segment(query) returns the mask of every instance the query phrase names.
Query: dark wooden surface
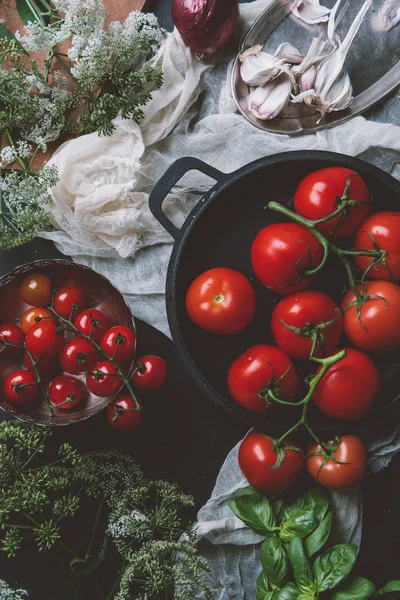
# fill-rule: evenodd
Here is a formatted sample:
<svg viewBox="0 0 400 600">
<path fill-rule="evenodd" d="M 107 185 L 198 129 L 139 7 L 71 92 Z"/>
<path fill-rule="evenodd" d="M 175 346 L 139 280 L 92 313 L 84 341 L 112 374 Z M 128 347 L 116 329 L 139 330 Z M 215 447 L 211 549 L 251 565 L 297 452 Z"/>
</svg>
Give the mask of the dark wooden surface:
<svg viewBox="0 0 400 600">
<path fill-rule="evenodd" d="M 186 491 L 194 494 L 198 508 L 209 497 L 217 474 L 227 453 L 245 435 L 246 427 L 209 402 L 187 378 L 178 360 L 172 342 L 146 324 L 138 323 L 139 352 L 157 352 L 168 360 L 171 375 L 167 388 L 146 398 L 145 409 L 146 417 L 140 429 L 129 435 L 121 436 L 109 428 L 102 414 L 80 425 L 55 431 L 57 441 L 71 441 L 82 450 L 119 446 L 135 455 L 149 476 L 165 478 L 180 483 Z M 362 486 L 364 501 L 364 529 L 363 542 L 357 568 L 359 573 L 372 579 L 379 585 L 391 579 L 400 577 L 400 455 L 387 470 L 366 479 Z M 49 578 L 35 562 L 36 556 L 25 556 L 23 561 L 0 559 L 0 578 L 29 587 L 33 599 L 60 600 L 51 591 Z M 0 276 L 15 266 L 35 259 L 61 256 L 50 242 L 38 240 L 26 246 L 8 253 L 0 253 Z M 172 22 L 170 15 L 171 0 L 160 0 L 150 3 L 150 8 L 156 12 L 163 26 L 170 29 Z M 94 596 L 87 600 L 100 600 Z"/>
</svg>

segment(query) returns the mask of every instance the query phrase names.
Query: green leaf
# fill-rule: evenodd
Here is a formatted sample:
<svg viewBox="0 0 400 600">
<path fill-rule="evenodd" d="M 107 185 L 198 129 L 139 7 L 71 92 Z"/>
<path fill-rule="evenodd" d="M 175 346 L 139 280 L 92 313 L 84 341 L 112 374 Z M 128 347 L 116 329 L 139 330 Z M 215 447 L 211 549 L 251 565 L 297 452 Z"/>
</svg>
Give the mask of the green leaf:
<svg viewBox="0 0 400 600">
<path fill-rule="evenodd" d="M 379 589 L 376 593 L 377 597 L 378 596 L 393 592 L 400 592 L 400 580 L 394 580 L 390 582 L 389 582 L 383 587 Z"/>
<path fill-rule="evenodd" d="M 269 501 L 266 497 L 252 488 L 249 488 L 236 495 L 229 505 L 233 513 L 255 532 L 261 535 L 266 535 L 274 531 L 276 527 L 275 517 Z"/>
<path fill-rule="evenodd" d="M 309 534 L 317 527 L 318 523 L 315 515 L 309 510 L 297 510 L 292 514 L 290 518 L 283 523 L 280 530 L 280 536 L 283 541 L 288 542 L 294 537 L 298 536 L 302 538 Z"/>
<path fill-rule="evenodd" d="M 42 12 L 47 12 L 46 8 L 43 5 L 39 0 L 16 0 L 16 7 L 19 14 L 20 18 L 24 24 L 37 21 L 43 25 L 46 25 L 49 21 L 49 17 L 43 18 L 41 15 Z"/>
<path fill-rule="evenodd" d="M 257 580 L 256 587 L 256 600 L 270 600 L 272 597 L 272 593 L 269 588 L 269 584 L 267 575 L 265 571 L 262 571 L 260 575 Z"/>
<path fill-rule="evenodd" d="M 348 581 L 346 580 L 342 586 L 335 591 L 330 600 L 368 600 L 373 597 L 376 588 L 372 582 L 365 578 L 361 577 L 354 577 Z"/>
<path fill-rule="evenodd" d="M 105 535 L 101 546 L 97 555 L 92 557 L 92 555 L 88 556 L 86 560 L 83 560 L 75 558 L 71 560 L 70 566 L 72 571 L 78 576 L 84 576 L 92 574 L 100 565 L 103 561 L 106 555 L 107 547 L 107 535 Z"/>
<path fill-rule="evenodd" d="M 261 561 L 269 582 L 271 588 L 280 588 L 285 580 L 288 568 L 288 562 L 286 553 L 279 538 L 274 535 L 268 537 L 261 547 Z"/>
<path fill-rule="evenodd" d="M 332 522 L 333 512 L 330 510 L 315 530 L 306 538 L 305 543 L 305 550 L 308 557 L 312 556 L 322 548 L 328 539 L 330 534 Z"/>
<path fill-rule="evenodd" d="M 273 596 L 273 600 L 296 600 L 301 595 L 300 591 L 294 583 L 290 582 L 283 587 L 279 590 L 275 590 Z"/>
<path fill-rule="evenodd" d="M 318 587 L 319 592 L 334 588 L 350 573 L 354 565 L 357 555 L 357 546 L 350 544 L 339 544 L 328 550 L 323 554 L 317 558 L 313 566 L 314 579 Z"/>
<path fill-rule="evenodd" d="M 327 494 L 322 488 L 318 487 L 319 488 L 312 488 L 296 498 L 294 502 L 282 505 L 280 513 L 280 516 L 282 523 L 290 518 L 300 509 L 312 512 L 316 518 L 318 522 L 322 521 L 329 507 L 329 502 Z"/>
<path fill-rule="evenodd" d="M 289 555 L 289 559 L 292 567 L 296 583 L 301 592 L 308 595 L 314 595 L 317 588 L 313 581 L 311 569 L 304 551 L 303 542 L 300 537 L 294 537 L 290 542 L 288 551 Z"/>
</svg>

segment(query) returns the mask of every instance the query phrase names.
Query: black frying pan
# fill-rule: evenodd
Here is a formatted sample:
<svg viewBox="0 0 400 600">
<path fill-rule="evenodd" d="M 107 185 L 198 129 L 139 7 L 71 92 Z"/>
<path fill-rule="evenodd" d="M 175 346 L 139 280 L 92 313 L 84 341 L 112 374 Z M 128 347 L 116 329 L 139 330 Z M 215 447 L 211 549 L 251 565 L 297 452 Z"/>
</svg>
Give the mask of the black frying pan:
<svg viewBox="0 0 400 600">
<path fill-rule="evenodd" d="M 267 210 L 267 203 L 272 200 L 288 204 L 301 179 L 312 171 L 329 166 L 341 165 L 357 171 L 365 180 L 374 198 L 372 212 L 384 210 L 400 210 L 400 183 L 383 171 L 363 161 L 339 154 L 319 151 L 299 151 L 280 154 L 258 160 L 234 172 L 226 174 L 195 158 L 183 158 L 176 161 L 154 187 L 149 202 L 152 213 L 173 237 L 175 241 L 167 275 L 166 302 L 170 328 L 185 368 L 208 397 L 251 426 L 276 435 L 286 430 L 297 416 L 297 409 L 278 410 L 273 416 L 261 417 L 249 413 L 236 404 L 230 396 L 226 384 L 228 370 L 233 361 L 248 348 L 256 344 L 274 344 L 269 325 L 272 310 L 281 297 L 262 286 L 255 277 L 252 268 L 250 254 L 252 242 L 261 228 L 271 223 L 284 220 L 282 216 Z M 251 280 L 257 295 L 257 308 L 254 320 L 246 330 L 236 336 L 219 336 L 203 331 L 191 322 L 186 313 L 185 306 L 186 291 L 193 280 L 204 271 L 217 266 L 229 267 L 240 271 Z M 313 406 L 310 412 L 310 423 L 321 432 L 330 435 L 363 429 L 375 423 L 385 415 L 398 419 L 400 413 L 397 400 L 400 395 L 400 351 L 373 355 L 382 377 L 382 388 L 376 406 L 364 421 L 345 423 L 326 418 Z M 215 179 L 216 183 L 191 212 L 181 229 L 177 228 L 162 211 L 163 202 L 176 183 L 189 171 L 195 169 Z M 312 287 L 325 292 L 339 303 L 346 281 L 343 268 L 332 258 L 324 270 L 315 280 Z M 297 362 L 299 375 L 309 374 L 310 365 Z"/>
</svg>

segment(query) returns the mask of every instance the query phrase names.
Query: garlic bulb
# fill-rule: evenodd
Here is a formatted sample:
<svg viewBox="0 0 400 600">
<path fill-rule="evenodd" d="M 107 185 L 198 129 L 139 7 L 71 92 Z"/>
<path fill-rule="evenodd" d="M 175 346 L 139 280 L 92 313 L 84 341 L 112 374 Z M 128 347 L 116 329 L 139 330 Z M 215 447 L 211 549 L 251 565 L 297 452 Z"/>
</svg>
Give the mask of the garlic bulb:
<svg viewBox="0 0 400 600">
<path fill-rule="evenodd" d="M 262 46 L 258 45 L 249 48 L 239 55 L 239 59 L 242 63 L 240 72 L 242 80 L 248 85 L 254 87 L 265 84 L 279 75 L 284 72 L 291 78 L 294 84 L 294 76 L 290 73 L 290 69 L 288 63 L 297 64 L 302 62 L 303 58 L 299 50 L 289 43 L 282 43 L 273 55 L 263 51 Z"/>
<path fill-rule="evenodd" d="M 249 97 L 249 109 L 258 119 L 265 120 L 270 120 L 277 116 L 285 107 L 289 101 L 292 89 L 292 83 L 287 74 L 282 74 L 281 76 L 263 86 L 261 86 L 252 91 Z"/>
<path fill-rule="evenodd" d="M 328 21 L 331 10 L 325 6 L 321 6 L 319 0 L 294 0 L 291 9 L 293 15 L 308 24 L 314 24 L 326 22 Z"/>
</svg>

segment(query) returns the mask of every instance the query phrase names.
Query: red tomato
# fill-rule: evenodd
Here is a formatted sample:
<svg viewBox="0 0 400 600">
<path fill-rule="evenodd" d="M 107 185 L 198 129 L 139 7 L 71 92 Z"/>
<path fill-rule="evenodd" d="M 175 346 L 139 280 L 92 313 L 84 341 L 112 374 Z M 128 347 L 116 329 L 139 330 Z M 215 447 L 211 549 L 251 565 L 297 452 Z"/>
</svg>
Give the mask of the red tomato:
<svg viewBox="0 0 400 600">
<path fill-rule="evenodd" d="M 59 356 L 59 361 L 62 369 L 68 373 L 76 375 L 90 371 L 99 359 L 98 353 L 93 346 L 88 340 L 80 338 L 76 338 L 67 343 L 62 350 Z"/>
<path fill-rule="evenodd" d="M 132 380 L 135 386 L 144 391 L 153 391 L 163 386 L 167 380 L 168 374 L 168 368 L 166 363 L 161 357 L 154 355 L 146 355 L 135 361 L 135 371 L 133 375 Z"/>
<path fill-rule="evenodd" d="M 127 327 L 123 326 L 114 326 L 104 333 L 100 343 L 101 348 L 110 357 L 118 361 L 124 361 L 132 358 L 134 354 L 136 338 L 135 333 Z"/>
<path fill-rule="evenodd" d="M 303 226 L 295 223 L 280 223 L 270 225 L 261 230 L 255 239 L 252 248 L 252 263 L 255 274 L 261 283 L 273 291 L 283 295 L 290 294 L 305 289 L 312 281 L 308 278 L 303 277 L 303 273 L 316 267 L 321 263 L 324 254 L 322 246 L 311 232 Z"/>
<path fill-rule="evenodd" d="M 273 401 L 267 399 L 267 390 L 271 389 L 277 397 L 288 401 L 296 394 L 299 383 L 295 367 L 290 358 L 281 349 L 268 345 L 256 345 L 248 350 L 235 360 L 229 371 L 228 378 L 228 388 L 235 401 L 245 409 L 256 414 L 266 414 L 274 405 Z"/>
<path fill-rule="evenodd" d="M 34 400 L 38 396 L 40 389 L 36 379 L 36 376 L 27 370 L 22 369 L 13 372 L 7 377 L 4 383 L 4 393 L 8 401 L 14 404 L 25 404 Z"/>
<path fill-rule="evenodd" d="M 11 324 L 5 324 L 0 326 L 0 358 L 6 358 L 20 356 L 23 352 L 24 334 L 22 330 L 17 325 Z"/>
<path fill-rule="evenodd" d="M 359 438 L 353 435 L 346 435 L 334 441 L 323 445 L 330 447 L 329 459 L 324 463 L 327 457 L 323 448 L 319 445 L 315 443 L 308 448 L 307 455 L 307 469 L 312 478 L 316 480 L 319 484 L 329 489 L 336 490 L 341 490 L 350 488 L 359 484 L 365 475 L 366 465 L 366 450 L 363 444 Z"/>
<path fill-rule="evenodd" d="M 368 277 L 375 280 L 400 280 L 400 213 L 392 212 L 381 212 L 370 216 L 360 226 L 356 234 L 354 242 L 354 248 L 358 249 L 375 250 L 374 241 L 378 248 L 386 252 L 385 262 L 372 267 L 368 271 Z M 362 273 L 367 270 L 373 259 L 366 256 L 356 256 L 355 260 Z"/>
<path fill-rule="evenodd" d="M 328 370 L 317 386 L 313 395 L 314 402 L 322 412 L 330 417 L 345 420 L 356 420 L 365 416 L 371 408 L 378 394 L 380 385 L 380 379 L 378 371 L 370 357 L 356 349 L 346 349 L 347 354 L 345 358 L 330 366 Z"/>
<path fill-rule="evenodd" d="M 25 341 L 27 349 L 34 355 L 39 358 L 52 357 L 58 354 L 62 348 L 64 343 L 64 331 L 58 327 L 51 321 L 43 320 L 29 329 L 26 335 Z"/>
<path fill-rule="evenodd" d="M 58 409 L 66 410 L 70 410 L 81 401 L 84 389 L 81 381 L 68 375 L 60 375 L 51 381 L 48 387 L 49 398 L 52 405 L 57 406 Z"/>
<path fill-rule="evenodd" d="M 91 337 L 95 342 L 100 342 L 102 336 L 109 327 L 108 321 L 101 311 L 94 309 L 86 309 L 77 315 L 77 316 L 74 320 L 74 324 L 77 329 L 84 334 Z"/>
<path fill-rule="evenodd" d="M 60 316 L 66 319 L 70 319 L 76 313 L 83 310 L 86 304 L 84 293 L 79 288 L 72 286 L 66 286 L 61 288 L 60 288 L 55 296 L 54 303 L 54 309 Z"/>
<path fill-rule="evenodd" d="M 356 306 L 352 305 L 355 300 L 355 295 L 351 290 L 344 296 L 341 306 L 344 316 L 344 333 L 354 346 L 366 351 L 382 351 L 395 349 L 400 346 L 400 287 L 393 283 L 386 281 L 370 281 L 365 284 L 365 292 L 367 296 L 381 296 L 367 299 L 360 309 L 360 320 L 357 315 Z M 357 288 L 362 291 L 362 284 Z"/>
<path fill-rule="evenodd" d="M 51 304 L 52 290 L 51 281 L 47 276 L 40 274 L 33 274 L 27 276 L 22 282 L 19 289 L 22 300 L 28 304 L 37 307 L 43 307 Z"/>
<path fill-rule="evenodd" d="M 296 191 L 294 198 L 294 206 L 297 213 L 311 220 L 317 220 L 327 217 L 338 209 L 347 200 L 359 202 L 363 204 L 347 207 L 341 214 L 321 224 L 317 227 L 322 234 L 331 239 L 341 239 L 351 235 L 367 216 L 371 197 L 367 187 L 362 178 L 353 171 L 343 167 L 329 167 L 311 173 L 302 180 Z M 349 190 L 346 199 L 346 186 L 350 176 L 351 177 Z"/>
<path fill-rule="evenodd" d="M 284 459 L 278 468 L 271 469 L 276 464 L 278 457 L 277 450 L 273 449 L 274 440 L 257 431 L 253 430 L 243 440 L 239 449 L 239 465 L 242 472 L 249 484 L 259 491 L 265 494 L 274 494 L 282 492 L 292 485 L 298 478 L 304 469 L 305 461 L 304 453 L 302 449 L 298 444 L 291 442 L 287 442 L 283 443 Z M 288 446 L 295 447 L 299 449 L 298 451 L 289 448 Z"/>
<path fill-rule="evenodd" d="M 286 297 L 279 302 L 272 313 L 271 328 L 275 341 L 279 347 L 292 357 L 303 360 L 309 360 L 313 344 L 313 339 L 318 340 L 314 356 L 319 357 L 329 356 L 336 348 L 342 335 L 343 325 L 342 315 L 338 306 L 330 297 L 320 291 L 305 291 Z M 292 331 L 289 327 L 296 328 L 296 331 Z"/>
<path fill-rule="evenodd" d="M 34 307 L 27 310 L 21 317 L 20 324 L 22 331 L 26 334 L 29 329 L 33 326 L 40 322 L 42 319 L 51 320 L 55 322 L 56 320 L 52 312 L 46 308 Z"/>
<path fill-rule="evenodd" d="M 107 419 L 112 427 L 121 431 L 130 431 L 136 428 L 140 424 L 143 419 L 143 406 L 139 412 L 136 408 L 136 405 L 129 393 L 123 393 L 108 405 L 107 410 Z"/>
<path fill-rule="evenodd" d="M 36 363 L 36 367 L 38 370 L 39 374 L 43 376 L 53 371 L 57 365 L 57 361 L 56 357 L 46 358 L 40 358 L 33 356 Z M 32 373 L 36 373 L 30 357 L 26 351 L 23 356 L 23 363 L 26 369 Z"/>
<path fill-rule="evenodd" d="M 237 271 L 226 268 L 215 268 L 205 272 L 194 280 L 188 290 L 186 298 L 186 309 L 192 321 L 201 328 L 216 334 L 234 334 L 243 330 L 251 321 L 254 315 L 256 299 L 254 291 L 246 277 Z"/>
<path fill-rule="evenodd" d="M 94 394 L 100 397 L 106 397 L 115 393 L 121 386 L 123 382 L 112 362 L 108 360 L 102 360 L 95 364 L 91 373 L 88 373 L 86 377 L 86 384 L 89 390 Z"/>
</svg>

